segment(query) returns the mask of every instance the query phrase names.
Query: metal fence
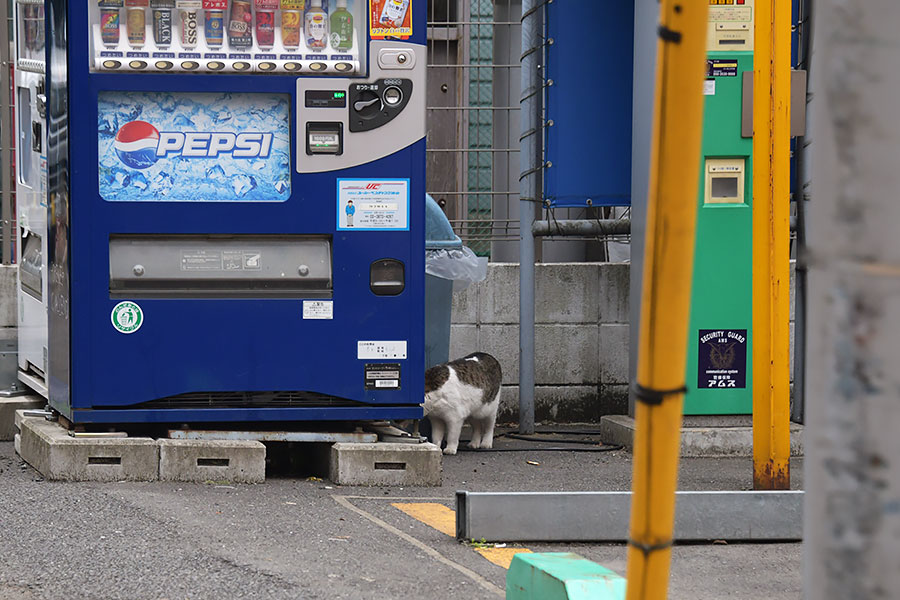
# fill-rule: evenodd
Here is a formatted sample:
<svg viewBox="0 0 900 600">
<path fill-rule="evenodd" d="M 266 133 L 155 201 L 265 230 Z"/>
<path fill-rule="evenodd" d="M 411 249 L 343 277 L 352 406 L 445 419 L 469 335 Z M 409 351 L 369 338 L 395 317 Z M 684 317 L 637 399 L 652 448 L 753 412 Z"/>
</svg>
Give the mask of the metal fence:
<svg viewBox="0 0 900 600">
<path fill-rule="evenodd" d="M 455 230 L 467 245 L 480 254 L 489 254 L 492 241 L 518 239 L 518 219 L 511 219 L 513 205 L 518 204 L 518 111 L 519 51 L 521 3 L 513 0 L 428 0 L 428 79 L 427 102 L 428 128 L 428 192 L 442 205 Z"/>
</svg>

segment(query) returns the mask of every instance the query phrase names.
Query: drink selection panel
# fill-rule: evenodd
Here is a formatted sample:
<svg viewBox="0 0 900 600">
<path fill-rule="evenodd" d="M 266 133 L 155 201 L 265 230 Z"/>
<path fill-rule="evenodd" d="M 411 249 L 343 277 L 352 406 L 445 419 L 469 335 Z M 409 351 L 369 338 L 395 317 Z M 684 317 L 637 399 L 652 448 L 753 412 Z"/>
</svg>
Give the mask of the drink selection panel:
<svg viewBox="0 0 900 600">
<path fill-rule="evenodd" d="M 409 11 L 409 0 L 297 0 L 89 0 L 92 70 L 110 72 L 224 72 L 365 75 L 367 36 L 370 12 L 374 14 L 377 26 L 387 28 L 402 25 Z"/>
</svg>

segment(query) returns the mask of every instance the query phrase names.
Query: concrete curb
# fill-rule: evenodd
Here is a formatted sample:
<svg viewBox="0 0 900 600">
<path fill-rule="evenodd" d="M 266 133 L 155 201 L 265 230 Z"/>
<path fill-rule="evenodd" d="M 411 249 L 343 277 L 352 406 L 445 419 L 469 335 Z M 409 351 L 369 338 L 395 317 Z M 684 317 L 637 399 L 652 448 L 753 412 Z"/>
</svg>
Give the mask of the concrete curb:
<svg viewBox="0 0 900 600">
<path fill-rule="evenodd" d="M 416 445 L 397 443 L 335 443 L 330 450 L 329 478 L 337 485 L 388 486 L 440 486 L 442 481 L 442 453 L 438 447 L 429 443 Z"/>
<path fill-rule="evenodd" d="M 718 426 L 716 417 L 703 418 L 691 417 L 694 426 L 682 427 L 681 457 L 748 457 L 753 455 L 752 426 Z M 605 443 L 620 445 L 632 450 L 635 425 L 634 419 L 626 415 L 611 415 L 602 417 L 600 427 L 601 437 Z M 803 426 L 792 423 L 790 429 L 791 457 L 803 456 Z M 701 425 L 704 421 L 710 425 Z"/>
<path fill-rule="evenodd" d="M 161 439 L 157 441 L 159 448 L 159 479 L 163 481 L 183 481 L 187 482 L 224 481 L 238 483 L 263 483 L 265 479 L 265 469 L 266 447 L 261 442 L 248 440 L 199 440 Z"/>
<path fill-rule="evenodd" d="M 19 447 L 20 456 L 48 480 L 73 481 L 151 481 L 158 480 L 159 448 L 156 442 L 150 438 L 80 439 L 70 437 L 59 425 L 40 418 L 27 417 L 22 420 Z"/>
</svg>

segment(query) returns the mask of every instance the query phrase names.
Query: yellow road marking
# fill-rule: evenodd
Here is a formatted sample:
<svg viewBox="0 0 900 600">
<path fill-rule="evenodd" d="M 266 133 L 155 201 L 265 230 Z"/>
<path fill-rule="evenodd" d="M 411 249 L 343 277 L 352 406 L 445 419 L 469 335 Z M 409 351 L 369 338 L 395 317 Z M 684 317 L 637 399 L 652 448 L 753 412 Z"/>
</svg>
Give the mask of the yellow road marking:
<svg viewBox="0 0 900 600">
<path fill-rule="evenodd" d="M 489 561 L 505 569 L 509 569 L 512 560 L 514 555 L 520 553 L 531 553 L 532 551 L 526 548 L 502 547 L 504 548 L 492 547 L 482 547 L 474 549 L 480 554 Z"/>
<path fill-rule="evenodd" d="M 455 511 L 441 504 L 435 503 L 391 503 L 395 508 L 445 534 L 452 537 L 456 537 L 456 526 Z"/>
<path fill-rule="evenodd" d="M 436 503 L 392 503 L 392 506 L 412 517 L 451 537 L 456 537 L 456 526 L 455 511 L 442 504 Z M 526 548 L 516 547 L 479 547 L 474 550 L 494 564 L 508 569 L 515 554 L 532 551 Z"/>
</svg>

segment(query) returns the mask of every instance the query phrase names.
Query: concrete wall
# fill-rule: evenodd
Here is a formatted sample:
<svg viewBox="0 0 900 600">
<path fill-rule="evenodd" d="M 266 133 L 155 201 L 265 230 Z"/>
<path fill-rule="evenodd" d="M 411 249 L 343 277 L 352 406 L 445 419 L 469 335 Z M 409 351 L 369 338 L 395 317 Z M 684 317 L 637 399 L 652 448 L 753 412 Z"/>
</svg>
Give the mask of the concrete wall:
<svg viewBox="0 0 900 600">
<path fill-rule="evenodd" d="M 536 364 L 535 421 L 596 422 L 602 415 L 627 413 L 629 316 L 629 265 L 602 263 L 557 263 L 536 265 Z M 491 263 L 486 280 L 453 296 L 450 358 L 457 358 L 476 350 L 490 353 L 497 357 L 503 368 L 503 388 L 499 422 L 516 422 L 518 411 L 518 339 L 519 281 L 517 264 Z"/>
<path fill-rule="evenodd" d="M 598 422 L 602 415 L 628 413 L 628 398 L 630 330 L 629 319 L 629 283 L 630 265 L 625 263 L 551 263 L 536 265 L 536 327 L 535 420 L 546 422 Z M 519 287 L 518 264 L 491 262 L 486 280 L 453 295 L 450 352 L 451 360 L 475 351 L 489 352 L 498 358 L 503 368 L 503 387 L 499 423 L 516 422 L 518 417 Z M 791 374 L 793 369 L 794 271 L 791 264 Z"/>
</svg>

